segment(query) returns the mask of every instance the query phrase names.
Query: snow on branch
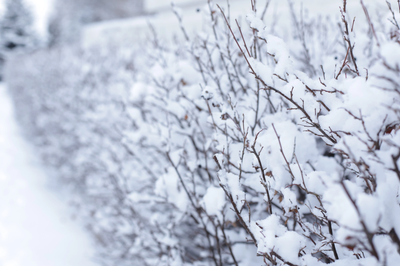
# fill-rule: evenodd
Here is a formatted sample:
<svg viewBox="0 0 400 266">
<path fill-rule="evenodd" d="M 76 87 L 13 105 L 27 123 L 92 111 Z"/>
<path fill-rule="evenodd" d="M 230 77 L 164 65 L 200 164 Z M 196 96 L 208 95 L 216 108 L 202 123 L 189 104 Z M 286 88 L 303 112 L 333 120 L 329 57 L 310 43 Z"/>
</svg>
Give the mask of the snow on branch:
<svg viewBox="0 0 400 266">
<path fill-rule="evenodd" d="M 253 11 L 243 20 L 232 20 L 228 7 L 207 2 L 202 10 L 205 20 L 202 33 L 192 34 L 186 30 L 185 17 L 175 5 L 174 10 L 185 38 L 170 45 L 162 40 L 149 40 L 146 46 L 95 49 L 59 48 L 23 56 L 8 64 L 7 77 L 20 119 L 38 148 L 44 161 L 58 171 L 61 181 L 77 193 L 76 202 L 99 244 L 99 259 L 104 263 L 123 265 L 308 265 L 397 265 L 400 258 L 400 66 L 400 36 L 396 19 L 398 15 L 390 4 L 382 7 L 389 20 L 383 21 L 362 2 L 358 6 L 366 16 L 367 24 L 361 25 L 362 19 L 351 18 L 348 3 L 344 2 L 331 17 L 306 16 L 291 2 L 286 11 L 293 22 L 289 28 L 268 22 L 268 15 L 272 16 L 270 0 L 263 4 L 249 1 Z"/>
</svg>

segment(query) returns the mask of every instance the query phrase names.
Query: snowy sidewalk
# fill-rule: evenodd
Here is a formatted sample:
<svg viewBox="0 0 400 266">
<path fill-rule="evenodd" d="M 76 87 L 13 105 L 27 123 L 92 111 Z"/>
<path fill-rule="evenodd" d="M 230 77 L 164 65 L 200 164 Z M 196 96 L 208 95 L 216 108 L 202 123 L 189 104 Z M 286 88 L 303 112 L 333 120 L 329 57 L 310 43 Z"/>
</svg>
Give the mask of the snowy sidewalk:
<svg viewBox="0 0 400 266">
<path fill-rule="evenodd" d="M 22 138 L 13 116 L 13 111 L 11 102 L 4 86 L 1 83 L 0 88 L 0 266 L 93 266 L 94 264 L 90 261 L 91 249 L 88 238 L 80 227 L 69 219 L 69 209 L 57 196 L 46 187 L 46 178 L 29 144 Z"/>
</svg>

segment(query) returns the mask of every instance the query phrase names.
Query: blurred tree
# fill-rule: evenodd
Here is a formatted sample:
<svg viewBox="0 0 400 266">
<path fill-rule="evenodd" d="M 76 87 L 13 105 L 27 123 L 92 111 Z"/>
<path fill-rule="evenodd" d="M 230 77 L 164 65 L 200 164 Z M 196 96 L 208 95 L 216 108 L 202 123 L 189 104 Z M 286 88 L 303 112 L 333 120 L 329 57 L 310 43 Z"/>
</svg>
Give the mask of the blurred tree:
<svg viewBox="0 0 400 266">
<path fill-rule="evenodd" d="M 6 0 L 6 10 L 3 17 L 0 21 L 0 39 L 1 53 L 7 53 L 13 51 L 25 51 L 37 46 L 38 42 L 38 38 L 36 33 L 33 27 L 33 18 L 31 13 L 25 5 L 23 0 Z"/>
<path fill-rule="evenodd" d="M 23 0 L 6 0 L 6 9 L 4 14 L 0 21 L 0 81 L 2 77 L 2 70 L 5 62 L 8 55 L 12 53 L 29 51 L 38 46 L 39 40 L 33 26 L 34 22 L 31 12 L 24 4 Z"/>
<path fill-rule="evenodd" d="M 55 7 L 54 12 L 49 24 L 50 46 L 61 43 L 70 42 L 79 39 L 79 35 L 80 29 L 83 25 L 95 22 L 107 20 L 131 17 L 135 16 L 143 12 L 144 0 L 71 0 L 67 1 L 59 0 L 55 0 Z"/>
</svg>

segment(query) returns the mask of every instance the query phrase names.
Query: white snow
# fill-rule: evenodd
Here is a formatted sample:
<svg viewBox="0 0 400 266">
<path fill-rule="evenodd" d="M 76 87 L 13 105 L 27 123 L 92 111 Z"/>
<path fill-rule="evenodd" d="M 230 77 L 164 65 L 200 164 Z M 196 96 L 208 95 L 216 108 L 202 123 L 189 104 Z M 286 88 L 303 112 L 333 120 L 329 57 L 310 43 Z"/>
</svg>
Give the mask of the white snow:
<svg viewBox="0 0 400 266">
<path fill-rule="evenodd" d="M 223 209 L 225 205 L 225 192 L 219 187 L 209 187 L 206 193 L 203 198 L 203 202 L 208 215 L 219 215 Z"/>
<path fill-rule="evenodd" d="M 66 205 L 48 188 L 44 172 L 32 149 L 22 137 L 14 120 L 12 104 L 9 98 L 4 85 L 0 85 L 0 265 L 5 266 L 69 266 L 73 265 L 82 266 L 90 266 L 95 264 L 91 260 L 92 249 L 87 236 L 77 223 L 72 221 L 70 217 L 70 212 Z"/>
</svg>

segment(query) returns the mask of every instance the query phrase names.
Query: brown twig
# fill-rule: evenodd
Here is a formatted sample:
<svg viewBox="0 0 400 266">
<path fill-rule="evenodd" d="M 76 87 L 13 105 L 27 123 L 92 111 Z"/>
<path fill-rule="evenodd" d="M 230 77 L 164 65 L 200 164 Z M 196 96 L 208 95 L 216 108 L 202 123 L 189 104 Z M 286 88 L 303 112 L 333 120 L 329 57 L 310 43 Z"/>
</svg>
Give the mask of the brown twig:
<svg viewBox="0 0 400 266">
<path fill-rule="evenodd" d="M 373 34 L 376 40 L 378 48 L 379 46 L 380 48 L 380 44 L 374 28 L 373 24 L 371 20 L 367 9 L 363 2 L 363 0 L 360 0 L 360 2 L 362 6 L 363 10 L 365 14 L 370 27 Z"/>
<path fill-rule="evenodd" d="M 344 59 L 343 63 L 336 77 L 335 76 L 335 80 L 336 78 L 337 80 L 340 75 L 342 71 L 346 65 L 347 58 L 349 53 L 350 47 L 348 47 L 345 58 Z"/>
<path fill-rule="evenodd" d="M 375 245 L 373 241 L 373 237 L 374 235 L 370 232 L 369 231 L 365 223 L 361 213 L 355 201 L 352 197 L 345 184 L 344 183 L 343 179 L 341 182 L 342 187 L 346 194 L 348 198 L 352 204 L 356 211 L 360 220 L 360 223 L 363 228 L 363 230 L 366 235 L 367 239 L 371 249 L 369 252 L 379 261 L 379 255 L 375 247 Z"/>
<path fill-rule="evenodd" d="M 257 133 L 253 144 L 251 147 L 254 155 L 255 155 L 259 164 L 260 169 L 263 181 L 265 185 L 265 187 L 264 185 L 267 195 L 268 201 L 268 205 L 270 214 L 272 214 L 272 209 L 271 200 L 268 187 L 267 188 L 267 183 L 264 171 L 266 169 L 264 169 L 260 158 L 260 154 L 256 151 L 255 146 L 257 141 L 258 135 L 264 130 L 261 130 L 261 131 Z"/>
<path fill-rule="evenodd" d="M 342 21 L 345 27 L 345 31 L 343 32 L 347 35 L 345 36 L 344 37 L 344 41 L 346 42 L 349 49 L 351 61 L 352 61 L 354 66 L 355 70 L 354 72 L 359 76 L 358 66 L 357 65 L 355 57 L 353 52 L 354 44 L 352 46 L 350 39 L 350 33 L 348 23 L 345 15 L 345 11 L 342 11 L 341 7 L 340 9 L 342 17 Z M 355 19 L 354 17 L 353 21 L 352 30 L 353 30 Z"/>
<path fill-rule="evenodd" d="M 226 17 L 221 7 L 217 4 L 217 6 L 220 10 L 223 15 L 223 16 L 230 31 L 237 45 L 245 59 L 248 65 L 252 72 L 252 73 L 256 73 L 255 72 L 250 63 L 246 55 L 240 45 L 231 27 L 229 22 Z"/>
</svg>

